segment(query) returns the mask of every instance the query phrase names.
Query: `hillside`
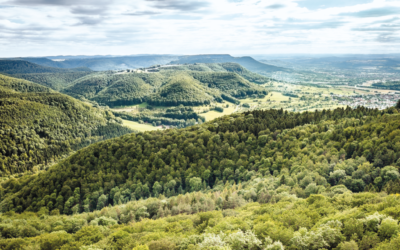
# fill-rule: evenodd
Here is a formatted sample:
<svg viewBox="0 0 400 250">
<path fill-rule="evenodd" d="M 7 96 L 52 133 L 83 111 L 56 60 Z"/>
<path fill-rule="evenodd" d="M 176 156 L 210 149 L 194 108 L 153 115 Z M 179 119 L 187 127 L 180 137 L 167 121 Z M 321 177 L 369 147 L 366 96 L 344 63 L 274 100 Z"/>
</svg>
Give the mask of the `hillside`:
<svg viewBox="0 0 400 250">
<path fill-rule="evenodd" d="M 219 72 L 231 72 L 236 73 L 244 78 L 249 81 L 255 83 L 259 84 L 263 84 L 269 82 L 270 78 L 266 77 L 250 71 L 243 67 L 237 63 L 197 63 L 193 64 L 188 64 L 176 66 L 164 67 L 158 68 L 163 71 L 167 70 L 171 70 L 175 71 L 180 70 L 184 71 Z"/>
<path fill-rule="evenodd" d="M 268 93 L 264 87 L 257 86 L 256 84 L 251 83 L 235 73 L 230 73 L 218 72 L 214 73 L 200 72 L 190 72 L 191 76 L 209 88 L 216 89 L 220 90 L 222 93 L 230 95 L 237 98 L 244 98 L 252 95 L 263 96 Z"/>
<path fill-rule="evenodd" d="M 43 66 L 26 61 L 20 60 L 0 60 L 0 73 L 11 74 L 16 74 L 39 73 L 51 73 L 74 72 L 80 72 L 91 71 L 90 69 L 86 68 L 81 68 L 63 69 L 55 68 L 51 67 Z"/>
<path fill-rule="evenodd" d="M 132 134 L 92 145 L 78 152 L 42 174 L 19 180 L 21 184 L 9 186 L 3 183 L 1 210 L 6 211 L 13 207 L 19 212 L 27 210 L 39 211 L 44 205 L 68 214 L 72 206 L 78 205 L 79 211 L 83 211 L 83 203 L 87 201 L 91 211 L 97 208 L 99 192 L 107 196 L 104 205 L 115 204 L 112 190 L 117 187 L 123 193 L 122 200 L 128 200 L 148 197 L 152 194 L 188 192 L 193 189 L 194 181 L 200 180 L 200 186 L 205 185 L 213 188 L 221 181 L 240 182 L 248 180 L 252 175 L 273 176 L 285 175 L 283 183 L 289 185 L 291 190 L 301 196 L 307 195 L 297 187 L 305 188 L 314 181 L 319 188 L 342 184 L 355 193 L 366 189 L 381 190 L 390 181 L 397 181 L 399 174 L 396 165 L 400 156 L 397 149 L 400 115 L 391 115 L 375 110 L 360 108 L 355 110 L 350 109 L 309 113 L 289 113 L 278 110 L 259 111 L 223 117 L 202 125 L 179 130 L 169 130 L 136 135 Z M 80 198 L 66 204 L 78 187 L 80 191 Z M 53 201 L 44 197 L 55 196 Z M 31 203 L 34 198 L 37 202 Z"/>
<path fill-rule="evenodd" d="M 262 63 L 256 60 L 251 57 L 233 57 L 229 55 L 225 55 L 221 54 L 222 55 L 203 55 L 185 56 L 179 57 L 179 59 L 171 62 L 171 64 L 179 64 L 210 63 L 237 63 L 249 70 L 255 72 L 263 72 L 268 73 L 282 71 L 290 71 L 287 69 Z"/>
<path fill-rule="evenodd" d="M 83 77 L 94 73 L 90 72 L 64 72 L 60 73 L 39 73 L 17 74 L 11 75 L 16 78 L 24 79 L 28 81 L 34 82 L 58 91 L 73 85 L 75 81 Z"/>
<path fill-rule="evenodd" d="M 398 224 L 400 199 L 396 193 L 400 192 L 399 156 L 400 134 L 400 116 L 395 108 L 381 111 L 361 107 L 356 109 L 341 109 L 299 113 L 292 113 L 279 110 L 255 111 L 223 117 L 212 122 L 183 129 L 132 134 L 90 145 L 42 173 L 0 183 L 1 207 L 0 246 L 8 249 L 32 247 L 47 249 L 192 249 L 200 250 L 213 249 L 294 249 L 302 249 L 397 249 L 400 241 Z"/>
<path fill-rule="evenodd" d="M 83 97 L 90 100 L 96 101 L 103 105 L 115 106 L 124 105 L 130 105 L 144 102 L 146 97 L 148 96 L 161 86 L 165 77 L 160 74 L 132 73 L 128 74 L 118 74 L 103 72 L 81 78 L 76 81 L 74 85 L 63 90 L 62 92 L 77 98 Z"/>
<path fill-rule="evenodd" d="M 27 81 L 0 75 L 0 142 L 0 176 L 32 170 L 35 165 L 42 164 L 55 160 L 63 155 L 88 145 L 93 142 L 122 135 L 132 131 L 116 123 L 116 119 L 111 112 L 105 112 L 87 105 L 72 98 L 49 89 L 43 86 Z"/>
<path fill-rule="evenodd" d="M 154 94 L 147 98 L 147 103 L 159 106 L 177 106 L 181 104 L 188 106 L 195 106 L 209 104 L 215 99 L 215 96 L 219 97 L 219 93 L 211 93 L 213 91 L 203 86 L 191 76 L 186 74 L 178 74 L 169 78 L 168 82 L 163 86 Z"/>
<path fill-rule="evenodd" d="M 101 105 L 107 105 L 111 107 L 123 105 L 130 105 L 137 104 L 148 101 L 153 104 L 157 103 L 165 105 L 174 105 L 174 103 L 182 104 L 197 103 L 196 105 L 208 103 L 214 99 L 220 101 L 226 99 L 232 102 L 238 102 L 233 96 L 242 98 L 251 95 L 267 95 L 265 89 L 244 79 L 235 73 L 223 72 L 202 72 L 174 70 L 169 70 L 156 73 L 139 73 L 135 72 L 123 73 L 113 73 L 103 72 L 89 75 L 76 80 L 72 86 L 62 90 L 63 93 L 70 95 L 76 98 L 83 98 L 97 102 Z M 177 85 L 167 84 L 179 74 L 185 74 L 191 77 L 186 77 Z M 175 94 L 170 91 L 179 91 L 180 94 Z M 194 91 L 193 95 L 188 92 Z M 203 86 L 194 86 L 198 84 Z M 194 84 L 193 78 L 196 80 Z"/>
</svg>

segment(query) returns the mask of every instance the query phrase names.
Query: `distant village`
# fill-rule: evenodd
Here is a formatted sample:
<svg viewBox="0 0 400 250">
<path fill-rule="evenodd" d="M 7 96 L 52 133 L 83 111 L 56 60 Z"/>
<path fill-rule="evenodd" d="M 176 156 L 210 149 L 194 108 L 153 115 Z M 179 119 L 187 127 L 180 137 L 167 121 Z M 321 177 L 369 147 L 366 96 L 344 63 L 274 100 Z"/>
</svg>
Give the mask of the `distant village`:
<svg viewBox="0 0 400 250">
<path fill-rule="evenodd" d="M 332 99 L 338 102 L 338 104 L 343 105 L 349 106 L 353 108 L 360 106 L 382 110 L 391 107 L 395 106 L 397 102 L 400 98 L 400 92 L 390 93 L 384 94 L 380 93 L 372 95 L 354 95 L 350 96 L 346 95 L 331 95 Z"/>
</svg>

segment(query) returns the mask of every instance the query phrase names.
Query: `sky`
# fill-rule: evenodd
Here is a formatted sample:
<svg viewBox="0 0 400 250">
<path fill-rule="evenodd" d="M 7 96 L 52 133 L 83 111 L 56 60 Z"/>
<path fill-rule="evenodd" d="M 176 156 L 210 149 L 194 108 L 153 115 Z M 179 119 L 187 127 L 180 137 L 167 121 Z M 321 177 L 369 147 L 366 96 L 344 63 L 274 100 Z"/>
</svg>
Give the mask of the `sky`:
<svg viewBox="0 0 400 250">
<path fill-rule="evenodd" d="M 106 0 L 0 0 L 0 57 L 42 56 L 61 55 L 120 55 L 143 54 L 230 54 L 234 55 L 259 54 L 356 54 L 400 53 L 400 0 L 218 0 L 136 0 L 132 1 Z"/>
</svg>

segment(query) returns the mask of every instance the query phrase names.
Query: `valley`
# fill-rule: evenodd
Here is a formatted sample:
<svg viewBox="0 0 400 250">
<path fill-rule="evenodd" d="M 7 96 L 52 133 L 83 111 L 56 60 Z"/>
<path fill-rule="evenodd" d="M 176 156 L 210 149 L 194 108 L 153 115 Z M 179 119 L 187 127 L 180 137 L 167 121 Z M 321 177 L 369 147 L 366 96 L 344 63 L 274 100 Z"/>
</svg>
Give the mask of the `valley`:
<svg viewBox="0 0 400 250">
<path fill-rule="evenodd" d="M 299 74 L 310 76 L 313 68 L 300 68 L 266 64 L 249 57 L 234 57 L 227 55 L 200 55 L 196 56 L 148 56 L 137 58 L 47 58 L 23 60 L 0 60 L 0 249 L 71 249 L 82 250 L 113 249 L 239 250 L 376 249 L 398 249 L 400 190 L 400 97 L 397 80 L 375 80 L 363 85 L 324 81 L 332 76 L 319 68 L 318 79 L 287 80 L 274 76 Z"/>
</svg>

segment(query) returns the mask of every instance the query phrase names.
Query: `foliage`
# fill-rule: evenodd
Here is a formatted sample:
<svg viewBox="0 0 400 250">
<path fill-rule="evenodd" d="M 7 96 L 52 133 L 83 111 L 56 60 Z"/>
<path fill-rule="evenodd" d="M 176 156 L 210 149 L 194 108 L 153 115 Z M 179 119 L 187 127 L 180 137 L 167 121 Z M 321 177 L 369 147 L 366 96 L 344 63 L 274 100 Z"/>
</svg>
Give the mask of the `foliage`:
<svg viewBox="0 0 400 250">
<path fill-rule="evenodd" d="M 6 60 L 2 59 L 1 61 L 0 59 L 0 71 L 1 73 L 12 74 L 17 74 L 38 73 L 54 73 L 69 72 L 90 71 L 90 69 L 86 68 L 64 69 L 43 66 L 33 63 L 27 61 L 19 60 Z"/>
<path fill-rule="evenodd" d="M 74 84 L 75 81 L 90 74 L 92 74 L 92 72 L 63 72 L 61 73 L 38 73 L 18 74 L 14 74 L 13 77 L 14 77 L 27 80 L 50 88 L 56 90 L 60 91 L 61 89 L 66 88 Z"/>
<path fill-rule="evenodd" d="M 100 140 L 122 135 L 131 131 L 118 124 L 112 113 L 93 108 L 68 96 L 57 93 L 43 86 L 26 81 L 0 75 L 0 142 L 0 170 L 2 176 L 32 170 L 36 164 L 45 164 L 68 153 Z"/>
</svg>

